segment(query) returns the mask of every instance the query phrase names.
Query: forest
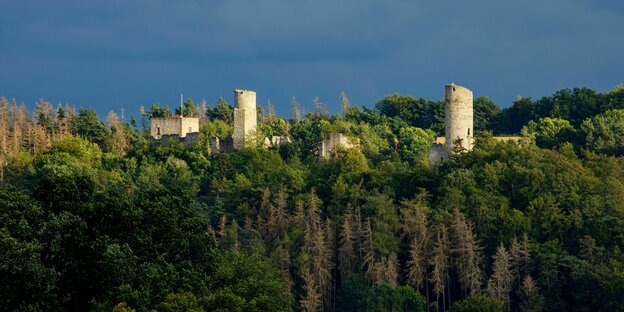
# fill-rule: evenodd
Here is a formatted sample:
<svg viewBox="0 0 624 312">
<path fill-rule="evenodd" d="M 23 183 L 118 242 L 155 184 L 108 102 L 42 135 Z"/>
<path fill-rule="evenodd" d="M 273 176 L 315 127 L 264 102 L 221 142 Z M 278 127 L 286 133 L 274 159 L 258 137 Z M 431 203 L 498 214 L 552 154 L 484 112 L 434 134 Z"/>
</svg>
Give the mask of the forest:
<svg viewBox="0 0 624 312">
<path fill-rule="evenodd" d="M 352 105 L 343 92 L 340 114 L 330 115 L 317 97 L 312 111 L 306 114 L 295 97 L 292 101 L 292 117 L 278 117 L 270 101 L 258 115 L 258 137 L 288 135 L 293 143 L 267 148 L 254 145 L 233 153 L 213 153 L 207 143 L 214 136 L 224 139 L 233 132 L 233 107 L 221 97 L 212 105 L 185 100 L 183 115 L 200 117 L 200 143 L 187 147 L 173 140 L 162 144 L 149 138 L 149 118 L 179 113 L 157 103 L 132 114 L 111 112 L 101 121 L 94 110 L 38 100 L 32 110 L 14 99 L 0 98 L 0 311 L 336 311 L 624 311 L 624 86 L 603 93 L 587 88 L 562 89 L 539 99 L 519 97 L 505 109 L 485 96 L 474 99 L 476 145 L 470 153 L 460 153 L 440 165 L 428 166 L 430 143 L 444 132 L 444 102 L 396 94 L 386 96 L 369 107 Z M 359 147 L 337 150 L 330 159 L 318 160 L 319 143 L 334 131 L 359 139 Z M 493 137 L 503 135 L 522 136 L 519 142 L 500 142 Z"/>
</svg>

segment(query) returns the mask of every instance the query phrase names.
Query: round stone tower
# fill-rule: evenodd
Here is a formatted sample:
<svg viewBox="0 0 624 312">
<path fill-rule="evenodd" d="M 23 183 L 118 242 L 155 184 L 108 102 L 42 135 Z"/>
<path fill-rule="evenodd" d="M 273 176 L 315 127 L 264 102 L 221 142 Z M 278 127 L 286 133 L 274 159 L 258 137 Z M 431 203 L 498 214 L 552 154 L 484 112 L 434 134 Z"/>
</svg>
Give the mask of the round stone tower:
<svg viewBox="0 0 624 312">
<path fill-rule="evenodd" d="M 461 139 L 461 147 L 467 151 L 472 150 L 473 134 L 473 95 L 472 91 L 464 87 L 452 83 L 445 86 L 445 121 L 446 125 L 445 132 L 445 149 L 448 154 L 452 154 L 454 143 Z"/>
<path fill-rule="evenodd" d="M 234 113 L 234 127 L 232 136 L 234 149 L 241 149 L 245 146 L 245 142 L 251 140 L 256 131 L 257 121 L 256 96 L 256 92 L 249 90 L 234 89 L 235 104 Z"/>
<path fill-rule="evenodd" d="M 235 103 L 235 108 L 242 109 L 251 109 L 255 111 L 256 107 L 256 92 L 250 90 L 234 89 Z"/>
</svg>

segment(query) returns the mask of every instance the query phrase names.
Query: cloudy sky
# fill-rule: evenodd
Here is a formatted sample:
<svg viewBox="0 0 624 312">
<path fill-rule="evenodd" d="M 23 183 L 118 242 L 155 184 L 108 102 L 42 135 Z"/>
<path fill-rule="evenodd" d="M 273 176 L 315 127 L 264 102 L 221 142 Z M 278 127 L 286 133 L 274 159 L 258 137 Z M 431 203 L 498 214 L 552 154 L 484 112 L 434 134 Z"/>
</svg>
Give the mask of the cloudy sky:
<svg viewBox="0 0 624 312">
<path fill-rule="evenodd" d="M 478 95 L 487 95 L 504 107 L 509 106 L 517 95 L 541 97 L 562 88 L 585 86 L 604 92 L 624 82 L 624 2 L 620 0 L 475 0 L 471 1 L 369 0 L 286 0 L 136 1 L 0 0 L 0 94 L 32 105 L 40 96 L 53 102 L 68 102 L 80 107 L 93 107 L 101 114 L 124 107 L 127 113 L 136 112 L 139 106 L 157 102 L 174 107 L 179 101 L 180 91 L 197 102 L 203 98 L 213 104 L 220 95 L 231 103 L 235 87 L 257 90 L 259 105 L 271 99 L 281 115 L 290 115 L 290 100 L 293 95 L 310 111 L 315 94 L 334 112 L 338 111 L 340 91 L 346 91 L 353 103 L 370 106 L 386 94 L 399 93 L 434 99 L 443 97 L 443 83 L 454 82 L 469 87 Z"/>
</svg>

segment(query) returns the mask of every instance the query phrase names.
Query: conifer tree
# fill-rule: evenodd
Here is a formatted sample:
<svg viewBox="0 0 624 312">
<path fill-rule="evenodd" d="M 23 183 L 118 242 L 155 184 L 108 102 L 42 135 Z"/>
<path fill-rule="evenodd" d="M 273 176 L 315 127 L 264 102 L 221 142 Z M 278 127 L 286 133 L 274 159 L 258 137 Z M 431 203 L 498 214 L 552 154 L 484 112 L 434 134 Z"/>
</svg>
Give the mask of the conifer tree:
<svg viewBox="0 0 624 312">
<path fill-rule="evenodd" d="M 114 111 L 110 111 L 106 119 L 107 124 L 111 131 L 110 133 L 111 139 L 111 145 L 113 153 L 120 155 L 125 155 L 130 145 L 129 139 L 123 124 L 119 119 L 117 115 Z"/>
<path fill-rule="evenodd" d="M 238 230 L 239 226 L 235 218 L 230 223 L 226 228 L 224 235 L 220 243 L 222 249 L 226 250 L 235 251 L 239 251 L 239 243 Z"/>
<path fill-rule="evenodd" d="M 354 222 L 353 222 L 355 237 L 354 245 L 356 252 L 356 264 L 358 269 L 361 274 L 364 269 L 364 249 L 365 251 L 364 243 L 366 240 L 364 236 L 364 224 L 362 220 L 362 215 L 360 206 L 356 206 L 354 213 Z"/>
<path fill-rule="evenodd" d="M 314 276 L 310 272 L 309 268 L 305 268 L 302 275 L 303 285 L 303 293 L 302 297 L 299 302 L 299 304 L 301 311 L 309 312 L 318 311 L 321 305 L 321 295 L 318 289 Z"/>
<path fill-rule="evenodd" d="M 293 118 L 295 122 L 297 122 L 301 121 L 302 112 L 300 107 L 295 96 L 293 96 L 291 102 L 293 113 Z"/>
<path fill-rule="evenodd" d="M 391 287 L 395 287 L 397 286 L 398 276 L 397 266 L 398 266 L 397 254 L 393 252 L 391 253 L 390 253 L 386 259 L 385 263 L 384 278 L 384 283 L 390 286 Z"/>
<path fill-rule="evenodd" d="M 408 257 L 406 261 L 406 283 L 417 289 L 423 288 L 423 283 L 427 282 L 426 277 L 428 263 L 427 263 L 429 247 L 429 232 L 426 211 L 429 208 L 424 205 L 424 198 L 425 194 L 421 194 L 415 200 L 409 201 L 403 201 L 400 211 L 402 223 L 401 224 L 403 236 L 409 240 L 408 251 Z"/>
<path fill-rule="evenodd" d="M 447 283 L 449 263 L 449 241 L 447 227 L 443 224 L 439 224 L 436 234 L 436 240 L 433 247 L 430 263 L 432 270 L 430 274 L 429 280 L 433 285 L 433 291 L 435 294 L 438 302 L 442 299 L 443 312 L 446 308 L 445 294 Z"/>
<path fill-rule="evenodd" d="M 26 126 L 27 119 L 26 112 L 22 108 L 18 106 L 14 98 L 11 102 L 11 107 L 13 118 L 12 128 L 11 135 L 11 154 L 14 158 L 23 148 L 23 132 Z"/>
<path fill-rule="evenodd" d="M 324 223 L 324 234 L 326 249 L 325 247 L 325 252 L 322 256 L 322 265 L 328 268 L 329 274 L 329 281 L 325 285 L 325 289 L 323 290 L 324 296 L 324 301 L 326 306 L 333 310 L 334 305 L 335 287 L 335 283 L 336 279 L 335 275 L 336 271 L 335 262 L 335 254 L 334 250 L 336 249 L 335 244 L 336 244 L 335 235 L 335 229 L 330 219 L 328 217 Z"/>
<path fill-rule="evenodd" d="M 275 212 L 275 216 L 276 236 L 280 237 L 284 234 L 288 220 L 287 207 L 288 195 L 285 191 L 283 187 L 281 187 L 277 194 L 278 195 L 274 198 Z"/>
<path fill-rule="evenodd" d="M 509 254 L 510 252 L 511 270 L 512 274 L 516 277 L 516 284 L 519 289 L 522 283 L 522 277 L 525 273 L 526 267 L 530 260 L 528 237 L 525 232 L 521 241 L 514 237 L 510 246 Z"/>
<path fill-rule="evenodd" d="M 520 301 L 518 305 L 518 310 L 521 312 L 538 312 L 543 311 L 544 307 L 544 297 L 540 293 L 531 276 L 527 275 L 524 279 L 521 287 L 520 288 Z"/>
<path fill-rule="evenodd" d="M 361 255 L 362 253 L 361 262 L 362 270 L 365 272 L 369 282 L 375 281 L 376 273 L 377 265 L 376 267 L 375 257 L 372 240 L 372 233 L 370 220 L 366 219 L 363 224 L 363 227 L 361 237 Z"/>
<path fill-rule="evenodd" d="M 346 116 L 347 111 L 348 111 L 350 106 L 350 102 L 347 96 L 346 92 L 342 91 L 340 95 L 341 104 L 341 108 L 343 117 Z"/>
<path fill-rule="evenodd" d="M 217 231 L 217 239 L 216 239 L 218 247 L 219 246 L 221 246 L 221 242 L 226 235 L 227 217 L 224 213 L 222 216 L 221 214 L 220 220 Z"/>
<path fill-rule="evenodd" d="M 303 202 L 300 200 L 296 200 L 295 202 L 294 219 L 293 217 L 294 225 L 294 226 L 302 230 L 305 226 L 305 212 Z"/>
<path fill-rule="evenodd" d="M 267 122 L 272 122 L 276 117 L 276 113 L 275 108 L 271 101 L 269 100 L 267 100 L 267 104 L 266 119 Z"/>
<path fill-rule="evenodd" d="M 465 219 L 462 213 L 456 208 L 453 213 L 454 217 L 452 227 L 454 236 L 453 245 L 453 251 L 455 254 L 455 259 L 454 263 L 457 270 L 460 285 L 465 294 L 463 295 L 472 295 L 476 293 L 481 289 L 482 279 L 482 273 L 481 266 L 482 264 L 481 249 L 475 237 L 471 223 Z"/>
<path fill-rule="evenodd" d="M 352 216 L 350 203 L 349 205 L 348 203 L 346 212 L 343 216 L 343 222 L 340 229 L 340 232 L 338 248 L 338 259 L 341 278 L 344 279 L 351 273 L 352 273 L 356 265 L 355 262 L 355 235 L 352 223 Z"/>
<path fill-rule="evenodd" d="M 492 274 L 488 282 L 487 292 L 490 296 L 499 299 L 505 303 L 508 311 L 509 311 L 510 301 L 511 284 L 513 280 L 513 276 L 511 270 L 510 256 L 504 245 L 500 244 L 497 249 L 495 254 L 493 257 Z"/>
</svg>

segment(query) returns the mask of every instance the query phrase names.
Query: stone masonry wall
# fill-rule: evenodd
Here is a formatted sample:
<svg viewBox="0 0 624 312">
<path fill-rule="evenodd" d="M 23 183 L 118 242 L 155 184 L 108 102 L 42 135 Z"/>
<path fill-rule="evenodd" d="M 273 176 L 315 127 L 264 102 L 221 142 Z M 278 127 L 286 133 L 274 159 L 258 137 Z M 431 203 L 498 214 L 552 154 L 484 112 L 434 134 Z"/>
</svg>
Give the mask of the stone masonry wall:
<svg viewBox="0 0 624 312">
<path fill-rule="evenodd" d="M 234 118 L 234 127 L 232 136 L 234 149 L 239 150 L 244 148 L 246 140 L 252 139 L 255 134 L 257 125 L 256 93 L 255 91 L 235 89 L 234 92 L 235 101 Z"/>
<path fill-rule="evenodd" d="M 474 132 L 473 123 L 473 95 L 472 91 L 464 87 L 452 83 L 445 86 L 445 121 L 446 125 L 445 132 L 445 148 L 448 154 L 451 154 L 453 143 L 456 139 L 462 139 L 462 146 L 468 151 L 472 150 L 473 132 Z"/>
<path fill-rule="evenodd" d="M 346 149 L 353 148 L 356 144 L 352 141 L 355 140 L 348 137 L 340 133 L 331 133 L 328 139 L 322 141 L 321 146 L 319 153 L 320 158 L 325 159 L 329 159 L 339 145 L 340 146 Z"/>
<path fill-rule="evenodd" d="M 187 136 L 187 134 L 192 133 L 198 133 L 199 131 L 199 118 L 186 117 L 182 117 L 184 118 L 181 118 L 181 127 L 180 136 L 183 137 Z"/>
<path fill-rule="evenodd" d="M 159 139 L 163 136 L 176 135 L 180 135 L 180 120 L 172 118 L 150 118 L 150 133 L 151 137 L 155 139 Z"/>
</svg>

